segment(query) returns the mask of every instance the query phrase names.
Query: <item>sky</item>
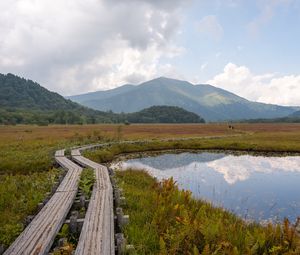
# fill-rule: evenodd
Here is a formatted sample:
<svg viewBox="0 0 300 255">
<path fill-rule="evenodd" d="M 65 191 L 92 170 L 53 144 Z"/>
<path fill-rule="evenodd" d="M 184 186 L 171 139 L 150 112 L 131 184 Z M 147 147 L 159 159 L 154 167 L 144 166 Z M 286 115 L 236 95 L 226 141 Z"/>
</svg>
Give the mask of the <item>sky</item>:
<svg viewBox="0 0 300 255">
<path fill-rule="evenodd" d="M 0 0 L 0 73 L 11 73 L 36 81 L 48 89 L 66 96 L 93 91 L 111 89 L 128 83 L 138 84 L 151 79 L 162 76 L 189 81 L 194 84 L 210 84 L 230 91 L 248 99 L 254 101 L 284 105 L 300 105 L 300 0 L 62 0 Z"/>
</svg>

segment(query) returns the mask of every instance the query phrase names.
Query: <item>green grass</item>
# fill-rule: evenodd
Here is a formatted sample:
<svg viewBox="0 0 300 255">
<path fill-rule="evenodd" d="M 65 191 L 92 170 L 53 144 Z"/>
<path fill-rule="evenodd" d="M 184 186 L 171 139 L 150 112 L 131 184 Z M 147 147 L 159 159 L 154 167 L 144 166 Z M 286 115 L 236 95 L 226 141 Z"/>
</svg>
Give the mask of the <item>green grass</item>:
<svg viewBox="0 0 300 255">
<path fill-rule="evenodd" d="M 278 225 L 270 225 L 263 227 L 257 224 L 247 224 L 233 214 L 228 212 L 221 208 L 217 208 L 206 202 L 192 198 L 190 191 L 180 191 L 171 178 L 158 184 L 156 180 L 143 171 L 129 171 L 118 171 L 116 175 L 119 186 L 125 191 L 126 203 L 124 207 L 125 213 L 130 215 L 130 224 L 123 228 L 129 243 L 134 245 L 135 249 L 135 254 L 210 254 L 226 254 L 230 255 L 239 254 L 258 254 L 256 255 L 271 254 L 275 255 L 284 254 L 300 254 L 300 239 L 295 233 L 295 228 L 290 225 L 288 221 L 285 221 L 282 226 Z"/>
<path fill-rule="evenodd" d="M 300 152 L 300 125 L 261 124 L 246 125 L 236 124 L 234 130 L 229 130 L 226 124 L 209 124 L 205 125 L 132 125 L 128 126 L 112 125 L 62 126 L 50 126 L 46 127 L 28 126 L 0 126 L 0 174 L 15 173 L 28 174 L 34 172 L 45 171 L 52 167 L 53 161 L 53 157 L 55 150 L 63 148 L 91 143 L 100 143 L 104 141 L 111 140 L 129 139 L 131 140 L 160 138 L 205 137 L 201 139 L 196 139 L 191 141 L 159 142 L 158 141 L 148 145 L 143 144 L 135 148 L 131 147 L 130 151 L 138 151 L 180 148 L 203 149 L 224 149 L 241 150 L 264 151 L 277 151 Z M 112 149 L 127 152 L 123 144 L 117 148 Z M 209 137 L 224 136 L 221 138 L 204 138 Z M 235 137 L 231 135 L 240 135 Z"/>
<path fill-rule="evenodd" d="M 300 152 L 300 137 L 290 136 L 283 136 L 280 138 L 270 136 L 269 138 L 265 133 L 264 135 L 246 135 L 234 137 L 229 137 L 193 139 L 193 138 L 187 140 L 163 141 L 156 140 L 145 142 L 138 142 L 131 144 L 122 143 L 113 145 L 96 150 L 83 152 L 85 156 L 97 162 L 107 162 L 113 160 L 118 155 L 125 153 L 130 153 L 150 151 L 155 151 L 175 149 L 207 150 L 230 150 L 237 151 L 260 152 L 275 152 L 298 153 Z"/>
<path fill-rule="evenodd" d="M 80 177 L 79 186 L 79 191 L 80 189 L 83 193 L 86 199 L 89 199 L 91 196 L 93 187 L 95 180 L 95 175 L 94 170 L 90 168 L 87 168 L 83 170 Z"/>
<path fill-rule="evenodd" d="M 50 127 L 22 126 L 8 127 L 0 126 L 0 245 L 9 246 L 23 229 L 25 217 L 36 212 L 38 203 L 44 199 L 47 192 L 51 191 L 55 179 L 58 174 L 58 170 L 53 170 L 54 158 L 55 150 L 65 148 L 76 145 L 94 142 L 100 142 L 106 139 L 98 128 L 91 126 L 58 126 Z M 87 183 L 84 187 L 88 186 Z"/>
<path fill-rule="evenodd" d="M 54 182 L 58 176 L 60 170 L 54 169 L 39 173 L 34 173 L 30 175 L 23 175 L 19 174 L 15 175 L 0 175 L 0 244 L 3 244 L 7 246 L 21 233 L 24 227 L 23 222 L 26 216 L 35 213 L 37 208 L 37 204 L 43 200 L 47 192 L 50 192 Z"/>
<path fill-rule="evenodd" d="M 35 131 L 37 130 L 31 129 L 19 131 L 7 138 L 0 135 L 0 144 L 0 174 L 29 174 L 36 172 L 46 171 L 52 167 L 54 162 L 54 155 L 56 150 L 64 148 L 68 148 L 74 146 L 86 144 L 106 141 L 104 137 L 100 136 L 96 131 L 82 135 L 77 133 L 72 133 L 67 129 L 68 135 L 66 138 L 63 134 L 58 133 L 55 137 L 55 130 L 47 129 Z"/>
<path fill-rule="evenodd" d="M 39 201 L 44 198 L 46 190 L 50 190 L 52 183 L 48 180 L 53 174 L 54 152 L 58 149 L 91 143 L 101 143 L 107 141 L 125 139 L 135 140 L 140 139 L 178 138 L 187 137 L 208 137 L 242 135 L 238 137 L 225 137 L 217 139 L 207 138 L 184 141 L 163 142 L 155 141 L 142 144 L 126 145 L 122 144 L 91 152 L 87 152 L 87 155 L 97 161 L 103 162 L 111 160 L 120 153 L 167 149 L 229 149 L 261 151 L 277 151 L 300 152 L 300 125 L 274 124 L 255 124 L 251 125 L 245 124 L 235 124 L 235 130 L 230 130 L 226 124 L 186 125 L 157 125 L 130 125 L 126 126 L 114 125 L 60 125 L 41 127 L 32 125 L 10 126 L 0 126 L 0 232 L 0 246 L 3 242 L 8 246 L 22 229 L 22 223 L 25 217 L 33 212 Z M 24 186 L 29 187 L 25 190 Z"/>
</svg>

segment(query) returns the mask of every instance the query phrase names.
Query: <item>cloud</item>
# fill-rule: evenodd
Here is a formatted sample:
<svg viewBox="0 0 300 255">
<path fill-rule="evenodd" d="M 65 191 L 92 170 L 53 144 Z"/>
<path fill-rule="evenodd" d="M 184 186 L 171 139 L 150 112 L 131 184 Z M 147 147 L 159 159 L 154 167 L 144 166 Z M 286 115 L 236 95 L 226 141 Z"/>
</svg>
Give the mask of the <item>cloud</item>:
<svg viewBox="0 0 300 255">
<path fill-rule="evenodd" d="M 300 106 L 300 75 L 288 75 L 279 77 L 279 76 L 273 73 L 268 73 L 260 75 L 253 74 L 249 68 L 245 66 L 238 66 L 232 63 L 228 63 L 225 67 L 222 73 L 218 74 L 212 79 L 206 82 L 207 83 L 219 87 L 237 94 L 238 95 L 250 100 L 267 103 L 283 105 Z"/>
<path fill-rule="evenodd" d="M 208 15 L 210 16 L 206 16 L 199 21 L 197 25 L 198 31 L 205 36 L 207 36 L 217 41 L 221 39 L 223 35 L 223 28 L 219 22 L 216 16 L 212 15 Z"/>
<path fill-rule="evenodd" d="M 202 176 L 202 172 L 205 168 L 222 174 L 224 179 L 228 184 L 232 185 L 238 182 L 244 181 L 248 179 L 256 173 L 264 173 L 269 174 L 278 172 L 285 173 L 293 172 L 298 173 L 300 172 L 299 163 L 299 159 L 296 157 L 267 157 L 255 157 L 247 155 L 238 156 L 228 155 L 225 157 L 204 163 L 196 161 L 184 166 L 170 168 L 162 170 L 138 161 L 128 162 L 118 162 L 111 166 L 114 169 L 143 169 L 152 175 L 161 179 L 168 178 L 172 175 L 177 180 L 181 180 L 180 176 L 183 175 L 185 179 L 193 173 L 195 176 L 190 179 L 199 180 Z"/>
<path fill-rule="evenodd" d="M 182 53 L 182 48 L 175 44 L 173 39 L 178 33 L 182 19 L 181 12 L 186 4 L 185 0 L 164 0 L 160 1 L 140 0 L 129 0 L 125 1 L 117 0 L 69 0 L 65 1 L 55 0 L 36 1 L 32 0 L 9 0 L 0 2 L 1 15 L 0 20 L 0 72 L 12 72 L 37 81 L 48 88 L 64 94 L 72 94 L 85 91 L 111 88 L 127 82 L 139 82 L 160 75 L 160 58 L 172 58 Z"/>
<path fill-rule="evenodd" d="M 244 181 L 250 178 L 250 176 L 257 172 L 262 173 L 287 172 L 300 172 L 299 165 L 299 159 L 295 157 L 284 157 L 280 158 L 272 157 L 265 158 L 261 157 L 255 157 L 246 155 L 242 156 L 234 156 L 230 155 L 221 159 L 213 161 L 206 163 L 207 166 L 220 173 L 224 176 L 225 181 L 230 184 L 233 184 L 239 181 Z"/>
</svg>

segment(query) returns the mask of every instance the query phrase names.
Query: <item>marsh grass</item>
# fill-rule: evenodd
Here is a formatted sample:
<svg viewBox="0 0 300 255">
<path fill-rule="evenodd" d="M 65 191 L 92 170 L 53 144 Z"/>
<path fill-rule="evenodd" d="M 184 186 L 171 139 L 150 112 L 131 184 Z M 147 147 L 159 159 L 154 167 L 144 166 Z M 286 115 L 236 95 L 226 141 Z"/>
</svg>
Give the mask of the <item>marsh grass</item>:
<svg viewBox="0 0 300 255">
<path fill-rule="evenodd" d="M 42 127 L 30 125 L 0 126 L 0 244 L 9 245 L 23 228 L 23 221 L 25 217 L 33 212 L 38 204 L 45 196 L 46 190 L 49 191 L 52 185 L 51 176 L 56 176 L 55 170 L 51 170 L 54 163 L 54 150 L 80 145 L 127 139 L 131 140 L 144 139 L 207 137 L 202 139 L 196 139 L 185 141 L 162 142 L 158 140 L 147 143 L 143 143 L 128 145 L 122 144 L 87 153 L 87 155 L 97 161 L 105 162 L 110 160 L 121 153 L 169 149 L 232 149 L 300 152 L 300 125 L 294 124 L 243 124 L 235 125 L 235 130 L 230 130 L 226 124 L 212 124 L 158 125 L 153 124 L 149 125 L 101 125 L 57 125 Z M 232 137 L 238 133 L 239 137 Z M 216 135 L 220 138 L 215 139 Z"/>
<path fill-rule="evenodd" d="M 95 127 L 95 130 L 91 129 L 78 132 L 72 126 L 49 127 L 17 127 L 12 127 L 9 130 L 5 127 L 0 127 L 0 174 L 29 174 L 35 172 L 45 171 L 51 168 L 54 162 L 54 154 L 57 149 L 68 148 L 74 146 L 92 143 L 110 141 L 111 137 L 105 137 L 105 135 Z"/>
<path fill-rule="evenodd" d="M 160 183 L 143 171 L 129 170 L 127 171 L 121 171 L 116 173 L 118 184 L 124 189 L 126 199 L 125 212 L 130 215 L 130 223 L 124 229 L 125 234 L 129 242 L 134 245 L 136 254 L 220 254 L 228 255 L 243 254 L 271 254 L 275 255 L 284 254 L 300 254 L 300 239 L 296 232 L 295 228 L 286 219 L 282 225 L 269 225 L 264 227 L 254 223 L 248 224 L 233 214 L 221 208 L 215 207 L 209 203 L 199 200 L 193 199 L 190 191 L 179 190 L 175 182 L 171 178 Z"/>
<path fill-rule="evenodd" d="M 156 148 L 154 144 L 152 149 L 163 148 L 170 149 L 183 147 L 194 149 L 222 149 L 262 151 L 277 151 L 300 152 L 300 124 L 234 124 L 235 130 L 228 129 L 228 125 L 224 124 L 213 124 L 155 125 L 151 125 L 58 125 L 43 127 L 26 125 L 16 126 L 0 126 L 0 174 L 12 173 L 13 174 L 20 173 L 25 174 L 35 172 L 48 170 L 53 164 L 53 157 L 55 150 L 68 147 L 92 143 L 99 143 L 107 141 L 117 141 L 122 139 L 133 140 L 150 139 L 173 138 L 188 138 L 203 137 L 198 141 L 188 142 L 156 143 Z M 138 148 L 145 150 L 143 145 Z"/>
<path fill-rule="evenodd" d="M 51 191 L 54 181 L 58 174 L 58 170 L 53 169 L 55 150 L 86 143 L 99 142 L 106 141 L 104 133 L 95 126 L 76 128 L 76 126 L 58 126 L 48 127 L 26 126 L 10 126 L 8 127 L 0 126 L 0 245 L 9 246 L 22 231 L 24 227 L 24 221 L 27 216 L 35 213 L 38 203 L 42 201 L 45 197 L 47 192 Z"/>
<path fill-rule="evenodd" d="M 83 170 L 80 177 L 79 186 L 79 191 L 80 189 L 83 193 L 86 199 L 89 199 L 91 196 L 93 188 L 93 186 L 95 182 L 95 174 L 93 169 L 91 168 L 87 168 Z"/>
<path fill-rule="evenodd" d="M 47 192 L 51 191 L 51 189 L 60 172 L 58 169 L 51 169 L 51 170 L 39 173 L 34 173 L 30 175 L 23 175 L 19 174 L 15 175 L 0 175 L 0 243 L 8 246 L 22 231 L 24 227 L 24 220 L 27 215 L 34 214 L 37 209 L 37 204 L 45 198 Z"/>
<path fill-rule="evenodd" d="M 85 156 L 97 162 L 108 162 L 112 160 L 118 155 L 126 153 L 149 152 L 165 150 L 183 149 L 186 150 L 225 150 L 264 153 L 300 153 L 300 132 L 298 137 L 296 134 L 283 136 L 283 134 L 279 140 L 277 137 L 269 136 L 266 134 L 260 134 L 249 136 L 248 135 L 236 137 L 201 138 L 192 138 L 185 140 L 171 140 L 167 141 L 159 140 L 138 141 L 134 143 L 124 143 L 114 144 L 108 147 L 104 147 L 97 150 L 87 151 L 83 152 Z"/>
</svg>

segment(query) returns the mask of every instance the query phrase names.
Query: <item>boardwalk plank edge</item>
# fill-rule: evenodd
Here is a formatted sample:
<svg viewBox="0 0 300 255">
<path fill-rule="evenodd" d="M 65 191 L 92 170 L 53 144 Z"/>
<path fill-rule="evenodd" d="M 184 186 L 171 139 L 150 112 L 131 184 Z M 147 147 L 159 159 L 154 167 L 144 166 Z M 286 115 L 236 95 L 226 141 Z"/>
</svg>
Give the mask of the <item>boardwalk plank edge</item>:
<svg viewBox="0 0 300 255">
<path fill-rule="evenodd" d="M 64 157 L 64 150 L 60 150 L 55 153 L 55 159 L 59 165 L 68 170 L 68 171 L 54 194 L 41 210 L 13 243 L 4 253 L 4 255 L 43 255 L 48 253 L 54 241 L 55 237 L 60 229 L 72 205 L 76 195 L 78 187 L 78 184 L 82 168 Z"/>
<path fill-rule="evenodd" d="M 111 255 L 115 254 L 114 231 L 113 197 L 113 191 L 108 172 L 108 169 L 104 166 L 90 160 L 82 156 L 81 155 L 80 151 L 91 148 L 93 146 L 86 146 L 81 148 L 72 150 L 71 155 L 73 160 L 79 164 L 86 167 L 90 167 L 94 169 L 96 179 L 91 197 L 78 243 L 75 253 L 75 255 L 91 255 L 98 254 Z"/>
</svg>

